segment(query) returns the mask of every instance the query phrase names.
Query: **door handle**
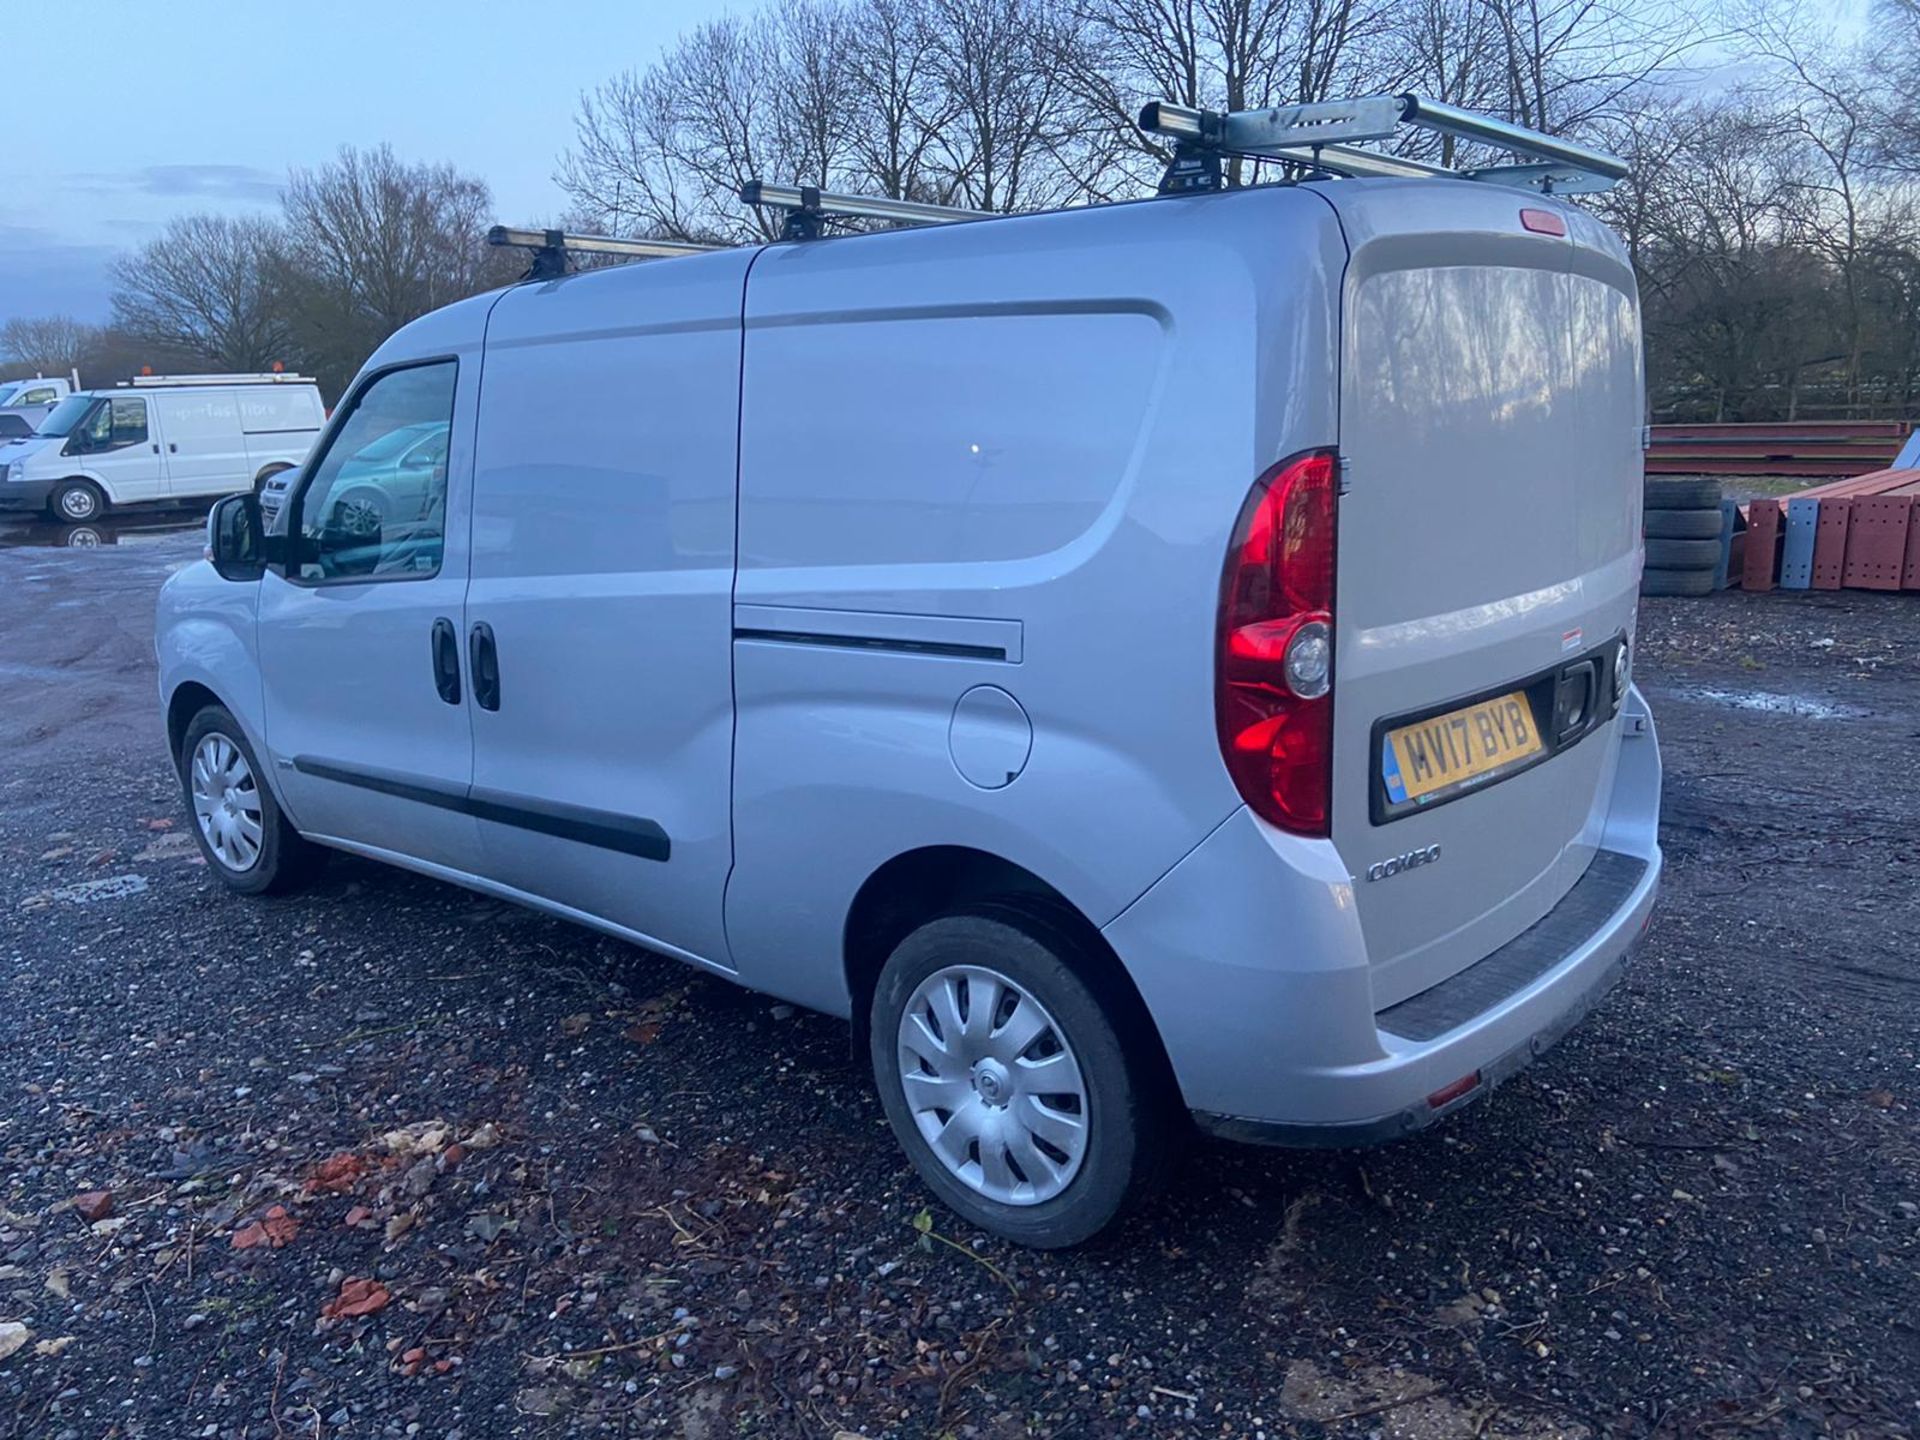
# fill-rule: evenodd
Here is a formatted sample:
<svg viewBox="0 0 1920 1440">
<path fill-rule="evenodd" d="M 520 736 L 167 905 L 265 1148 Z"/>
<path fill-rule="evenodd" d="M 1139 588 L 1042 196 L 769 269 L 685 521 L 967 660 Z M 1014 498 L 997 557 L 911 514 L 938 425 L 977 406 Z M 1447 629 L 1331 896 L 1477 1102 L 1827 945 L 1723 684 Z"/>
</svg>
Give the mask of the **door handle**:
<svg viewBox="0 0 1920 1440">
<path fill-rule="evenodd" d="M 177 443 L 173 442 L 168 442 L 168 449 L 169 453 L 177 453 Z"/>
<path fill-rule="evenodd" d="M 497 651 L 494 635 L 489 625 L 484 622 L 476 622 L 471 628 L 469 638 L 469 660 L 472 688 L 475 701 L 483 710 L 498 711 L 500 702 L 500 681 Z"/>
<path fill-rule="evenodd" d="M 442 617 L 435 620 L 432 627 L 431 647 L 435 686 L 440 698 L 448 704 L 457 705 L 461 702 L 461 686 L 459 666 L 459 651 L 456 629 L 451 619 Z"/>
<path fill-rule="evenodd" d="M 152 442 L 151 447 L 152 453 L 156 454 L 156 455 L 160 453 L 160 446 L 158 442 Z"/>
</svg>

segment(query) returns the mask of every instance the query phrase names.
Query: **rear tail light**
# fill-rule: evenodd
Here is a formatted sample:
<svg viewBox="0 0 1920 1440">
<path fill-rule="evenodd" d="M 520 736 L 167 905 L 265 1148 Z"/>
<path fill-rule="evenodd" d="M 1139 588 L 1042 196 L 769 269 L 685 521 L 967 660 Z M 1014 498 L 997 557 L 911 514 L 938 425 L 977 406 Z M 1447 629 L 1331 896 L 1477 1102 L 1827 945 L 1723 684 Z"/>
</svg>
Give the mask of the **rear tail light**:
<svg viewBox="0 0 1920 1440">
<path fill-rule="evenodd" d="M 1328 834 L 1331 748 L 1335 500 L 1338 461 L 1333 451 L 1313 451 L 1279 463 L 1257 480 L 1239 516 L 1226 564 L 1219 621 L 1216 710 L 1219 737 L 1225 762 L 1243 799 L 1261 818 L 1297 834 Z"/>
</svg>

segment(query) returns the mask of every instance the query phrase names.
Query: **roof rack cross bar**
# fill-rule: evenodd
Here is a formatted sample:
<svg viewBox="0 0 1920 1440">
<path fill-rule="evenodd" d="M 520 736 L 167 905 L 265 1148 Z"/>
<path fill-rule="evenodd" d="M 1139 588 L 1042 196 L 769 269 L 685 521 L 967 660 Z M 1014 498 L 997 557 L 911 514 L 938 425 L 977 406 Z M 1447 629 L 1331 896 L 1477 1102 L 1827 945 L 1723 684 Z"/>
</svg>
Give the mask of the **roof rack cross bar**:
<svg viewBox="0 0 1920 1440">
<path fill-rule="evenodd" d="M 819 238 L 825 220 L 856 218 L 877 219 L 907 224 L 939 224 L 995 217 L 992 212 L 881 197 L 868 197 L 824 191 L 812 186 L 782 186 L 751 179 L 739 188 L 738 195 L 745 204 L 786 210 L 783 238 L 792 240 Z"/>
<path fill-rule="evenodd" d="M 1218 112 L 1157 102 L 1146 105 L 1138 119 L 1141 129 L 1174 139 L 1174 155 L 1160 187 L 1163 194 L 1219 188 L 1222 156 L 1280 160 L 1314 170 L 1356 176 L 1445 175 L 1555 193 L 1588 193 L 1606 189 L 1630 172 L 1626 163 L 1613 155 L 1522 126 L 1410 94 L 1315 102 L 1238 112 Z M 1457 170 L 1356 148 L 1347 141 L 1390 139 L 1405 124 L 1486 144 L 1541 162 Z"/>
<path fill-rule="evenodd" d="M 568 273 L 570 254 L 601 254 L 632 258 L 667 258 L 707 252 L 721 247 L 691 242 L 660 240 L 641 240 L 567 233 L 556 229 L 527 229 L 495 225 L 488 231 L 487 242 L 491 246 L 526 248 L 534 253 L 529 269 L 522 278 L 528 280 L 547 280 L 560 278 Z"/>
</svg>

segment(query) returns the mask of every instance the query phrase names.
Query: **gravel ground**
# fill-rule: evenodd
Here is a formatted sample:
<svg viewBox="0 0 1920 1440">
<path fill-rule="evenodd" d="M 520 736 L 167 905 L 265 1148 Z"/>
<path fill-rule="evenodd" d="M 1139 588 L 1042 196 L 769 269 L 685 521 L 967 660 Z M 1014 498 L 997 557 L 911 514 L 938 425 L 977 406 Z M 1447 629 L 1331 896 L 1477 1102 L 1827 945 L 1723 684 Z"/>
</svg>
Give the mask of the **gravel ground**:
<svg viewBox="0 0 1920 1440">
<path fill-rule="evenodd" d="M 841 1024 L 789 1010 L 653 957 L 448 887 L 342 858 L 310 895 L 260 904 L 226 896 L 195 857 L 158 733 L 151 658 L 151 594 L 198 546 L 191 532 L 87 551 L 0 548 L 0 1351 L 0 1435 L 70 1440 L 612 1435 L 1446 1437 L 1896 1435 L 1920 1430 L 1920 1143 L 1916 1143 L 1920 810 L 1920 596 L 1798 594 L 1648 603 L 1640 661 L 1668 758 L 1668 891 L 1637 964 L 1603 1007 L 1527 1074 L 1434 1132 L 1376 1152 L 1313 1155 L 1199 1146 L 1168 1196 L 1095 1249 L 1041 1257 L 974 1235 L 936 1208 L 900 1158 Z"/>
</svg>

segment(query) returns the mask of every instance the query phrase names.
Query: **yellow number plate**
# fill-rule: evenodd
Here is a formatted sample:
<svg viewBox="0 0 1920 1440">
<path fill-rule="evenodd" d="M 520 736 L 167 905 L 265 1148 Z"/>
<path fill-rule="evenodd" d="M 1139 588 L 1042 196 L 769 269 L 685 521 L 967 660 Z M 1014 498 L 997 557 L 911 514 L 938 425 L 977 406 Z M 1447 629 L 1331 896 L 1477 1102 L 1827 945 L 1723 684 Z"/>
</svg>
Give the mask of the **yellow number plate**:
<svg viewBox="0 0 1920 1440">
<path fill-rule="evenodd" d="M 1424 799 L 1513 766 L 1541 752 L 1542 745 L 1526 695 L 1517 691 L 1387 732 L 1380 764 L 1390 801 L 1397 804 Z"/>
</svg>

